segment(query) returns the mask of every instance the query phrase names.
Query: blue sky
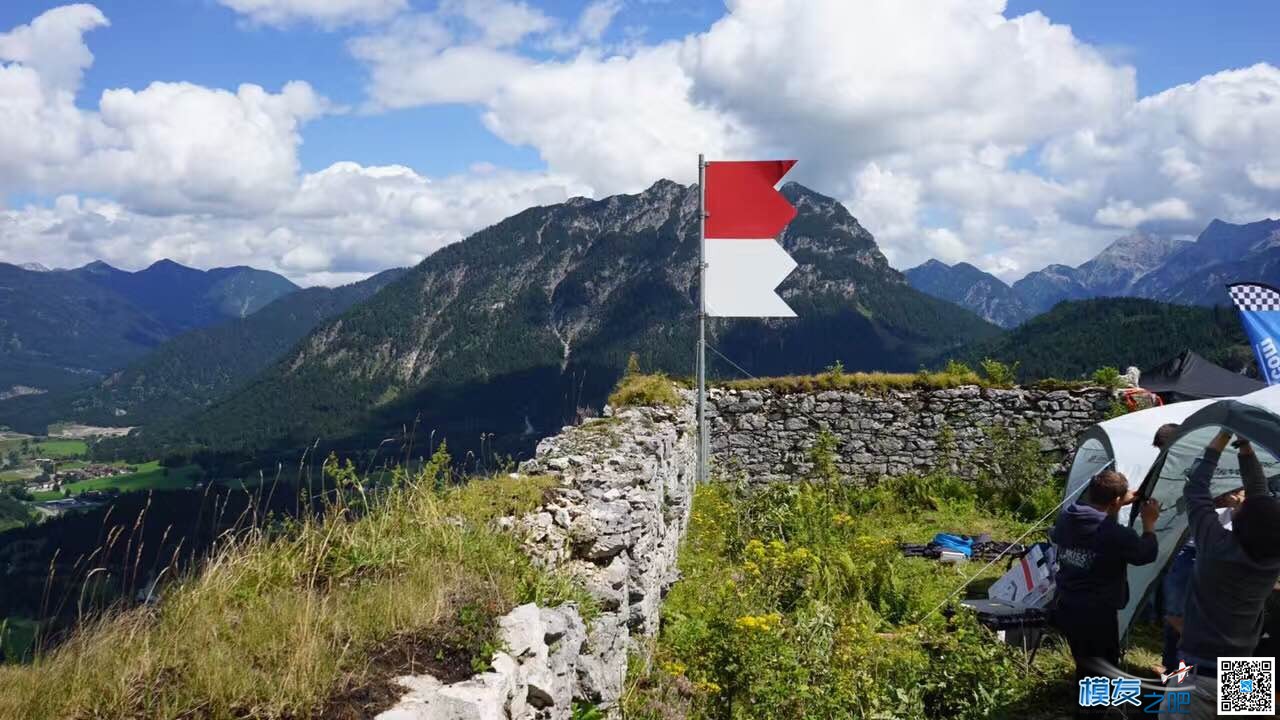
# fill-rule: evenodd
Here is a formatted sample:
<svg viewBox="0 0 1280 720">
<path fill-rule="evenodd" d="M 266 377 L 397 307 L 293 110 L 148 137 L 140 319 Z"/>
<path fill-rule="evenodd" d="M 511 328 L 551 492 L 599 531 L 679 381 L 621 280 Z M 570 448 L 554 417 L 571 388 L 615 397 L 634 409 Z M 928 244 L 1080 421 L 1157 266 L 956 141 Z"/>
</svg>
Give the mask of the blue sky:
<svg viewBox="0 0 1280 720">
<path fill-rule="evenodd" d="M 1155 232 L 1191 238 L 1214 216 L 1241 222 L 1280 213 L 1280 42 L 1280 2 L 1257 0 L 1226 3 L 954 0 L 808 0 L 804 2 L 641 0 L 163 0 L 98 0 L 90 6 L 11 0 L 0 5 L 0 91 L 7 86 L 12 114 L 0 131 L 0 259 L 67 265 L 98 258 L 132 268 L 166 256 L 198 266 L 247 263 L 278 270 L 301 282 L 334 283 L 412 261 L 530 204 L 640 190 L 662 176 L 688 182 L 697 151 L 720 157 L 789 156 L 801 161 L 791 176 L 841 200 L 872 232 L 895 266 L 905 268 L 931 257 L 972 262 L 1011 280 L 1051 262 L 1080 263 L 1126 232 Z M 58 94 L 75 87 L 74 105 Z"/>
<path fill-rule="evenodd" d="M 1149 95 L 1180 84 L 1192 82 L 1207 74 L 1229 67 L 1241 67 L 1261 62 L 1280 64 L 1280 43 L 1276 39 L 1276 31 L 1280 26 L 1280 3 L 1264 0 L 1234 0 L 1230 2 L 1199 2 L 1195 0 L 1126 0 L 1118 2 L 1070 0 L 1033 1 L 1013 0 L 1008 5 L 1007 16 L 1039 10 L 1056 21 L 1069 25 L 1079 38 L 1103 49 L 1117 59 L 1135 65 L 1138 71 L 1138 88 L 1141 95 Z"/>
</svg>

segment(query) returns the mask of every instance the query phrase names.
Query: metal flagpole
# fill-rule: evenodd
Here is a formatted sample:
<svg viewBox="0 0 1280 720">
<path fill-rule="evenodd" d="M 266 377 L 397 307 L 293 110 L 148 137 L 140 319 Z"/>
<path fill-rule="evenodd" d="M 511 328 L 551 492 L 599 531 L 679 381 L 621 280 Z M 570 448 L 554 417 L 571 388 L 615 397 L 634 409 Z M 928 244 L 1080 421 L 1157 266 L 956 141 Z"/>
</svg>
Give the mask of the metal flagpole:
<svg viewBox="0 0 1280 720">
<path fill-rule="evenodd" d="M 706 283 L 705 241 L 706 200 L 705 173 L 706 163 L 703 155 L 699 153 L 698 161 L 699 209 L 698 213 L 699 249 L 699 286 L 700 306 L 698 320 L 697 395 L 698 459 L 697 484 L 706 484 L 708 477 L 708 466 L 709 436 L 706 418 L 706 389 L 705 385 L 706 343 L 705 333 L 706 315 L 705 287 Z"/>
</svg>

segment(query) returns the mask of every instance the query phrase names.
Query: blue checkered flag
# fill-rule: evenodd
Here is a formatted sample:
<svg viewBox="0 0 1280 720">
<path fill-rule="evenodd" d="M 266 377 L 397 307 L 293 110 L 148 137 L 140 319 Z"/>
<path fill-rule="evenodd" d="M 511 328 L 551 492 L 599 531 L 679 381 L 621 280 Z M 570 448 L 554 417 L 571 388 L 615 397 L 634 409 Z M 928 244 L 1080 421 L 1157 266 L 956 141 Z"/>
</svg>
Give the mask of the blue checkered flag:
<svg viewBox="0 0 1280 720">
<path fill-rule="evenodd" d="M 1250 282 L 1227 285 L 1228 292 L 1233 302 L 1240 312 L 1243 325 L 1252 346 L 1261 372 L 1269 385 L 1280 383 L 1280 290 L 1266 284 Z"/>
</svg>

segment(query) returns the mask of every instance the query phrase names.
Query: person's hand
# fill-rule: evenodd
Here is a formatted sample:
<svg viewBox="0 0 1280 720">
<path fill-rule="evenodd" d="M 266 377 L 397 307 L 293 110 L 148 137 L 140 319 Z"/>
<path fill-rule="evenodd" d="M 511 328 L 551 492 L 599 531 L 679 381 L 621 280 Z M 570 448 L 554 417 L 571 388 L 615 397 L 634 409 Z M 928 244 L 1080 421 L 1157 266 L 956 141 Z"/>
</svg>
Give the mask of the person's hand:
<svg viewBox="0 0 1280 720">
<path fill-rule="evenodd" d="M 1253 455 L 1253 450 L 1251 444 L 1247 439 L 1240 437 L 1232 445 L 1237 448 L 1239 455 Z"/>
<path fill-rule="evenodd" d="M 1236 490 L 1225 493 L 1215 498 L 1214 502 L 1215 508 L 1229 508 L 1233 510 L 1237 510 L 1243 505 L 1244 497 L 1244 490 L 1241 488 Z"/>
<path fill-rule="evenodd" d="M 1142 503 L 1140 510 L 1140 514 L 1144 527 L 1144 531 L 1149 532 L 1153 531 L 1156 522 L 1160 514 L 1161 510 L 1159 502 L 1154 499 L 1148 499 Z"/>
<path fill-rule="evenodd" d="M 1231 432 L 1224 430 L 1220 430 L 1213 440 L 1209 443 L 1208 448 L 1218 452 L 1222 452 L 1230 441 L 1232 436 Z"/>
</svg>

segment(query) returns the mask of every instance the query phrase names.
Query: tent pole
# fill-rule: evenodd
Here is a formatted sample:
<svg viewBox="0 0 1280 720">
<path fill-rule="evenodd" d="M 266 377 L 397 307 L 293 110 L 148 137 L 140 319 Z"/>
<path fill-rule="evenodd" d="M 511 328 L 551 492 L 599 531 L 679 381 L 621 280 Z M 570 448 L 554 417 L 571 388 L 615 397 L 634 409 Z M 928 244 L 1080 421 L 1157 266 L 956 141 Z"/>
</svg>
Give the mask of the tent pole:
<svg viewBox="0 0 1280 720">
<path fill-rule="evenodd" d="M 704 155 L 700 153 L 698 157 L 698 177 L 699 195 L 698 218 L 699 246 L 699 297 L 697 367 L 697 418 L 698 440 L 698 466 L 696 480 L 698 484 L 705 484 L 708 479 L 708 469 L 709 435 L 706 416 L 706 388 L 705 384 L 706 346 L 705 330 L 706 320 L 706 303 L 705 296 L 706 274 L 705 247 L 706 192 L 705 187 L 705 162 Z"/>
</svg>

